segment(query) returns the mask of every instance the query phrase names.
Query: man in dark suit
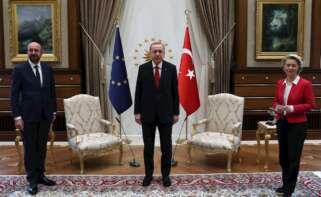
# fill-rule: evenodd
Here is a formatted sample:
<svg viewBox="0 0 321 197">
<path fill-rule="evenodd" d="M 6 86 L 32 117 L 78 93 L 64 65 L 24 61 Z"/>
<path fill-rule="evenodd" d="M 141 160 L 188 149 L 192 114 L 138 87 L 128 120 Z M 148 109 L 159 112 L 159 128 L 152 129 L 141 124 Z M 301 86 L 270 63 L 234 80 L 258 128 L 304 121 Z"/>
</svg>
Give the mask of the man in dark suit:
<svg viewBox="0 0 321 197">
<path fill-rule="evenodd" d="M 178 121 L 179 109 L 178 87 L 176 66 L 163 60 L 165 53 L 165 46 L 160 42 L 155 42 L 151 44 L 150 49 L 152 60 L 140 66 L 139 68 L 136 86 L 134 111 L 135 115 L 135 121 L 142 126 L 144 146 L 145 177 L 142 186 L 149 186 L 153 178 L 154 164 L 153 158 L 154 154 L 154 147 L 156 126 L 158 128 L 160 137 L 161 153 L 162 151 L 161 162 L 161 171 L 163 179 L 163 185 L 167 187 L 171 185 L 171 181 L 169 176 L 171 168 L 172 146 L 172 125 Z"/>
<path fill-rule="evenodd" d="M 39 62 L 42 55 L 42 49 L 40 44 L 36 42 L 32 42 L 27 45 L 28 61 L 15 66 L 12 73 L 11 104 L 16 128 L 21 130 L 24 148 L 24 161 L 27 178 L 29 183 L 27 190 L 29 194 L 34 195 L 38 192 L 37 184 L 43 184 L 49 186 L 55 185 L 55 182 L 49 179 L 44 175 L 45 169 L 45 162 L 47 145 L 47 141 L 50 124 L 55 118 L 57 109 L 56 108 L 56 100 L 54 76 L 52 68 L 45 63 Z"/>
</svg>

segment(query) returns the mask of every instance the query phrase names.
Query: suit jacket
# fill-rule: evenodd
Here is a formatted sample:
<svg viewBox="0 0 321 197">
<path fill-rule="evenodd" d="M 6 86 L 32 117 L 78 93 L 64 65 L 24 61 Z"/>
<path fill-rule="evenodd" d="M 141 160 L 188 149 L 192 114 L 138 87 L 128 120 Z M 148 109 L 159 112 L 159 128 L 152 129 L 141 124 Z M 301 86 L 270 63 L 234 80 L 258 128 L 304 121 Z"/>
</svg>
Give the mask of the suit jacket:
<svg viewBox="0 0 321 197">
<path fill-rule="evenodd" d="M 160 86 L 158 90 L 156 87 L 154 81 L 154 77 L 152 61 L 146 63 L 141 65 L 139 68 L 136 85 L 134 112 L 136 114 L 141 114 L 142 122 L 150 123 L 154 121 L 157 115 L 160 122 L 165 123 L 171 123 L 173 120 L 173 115 L 179 115 L 179 108 L 178 87 L 176 66 L 163 60 L 161 72 Z"/>
<path fill-rule="evenodd" d="M 289 123 L 300 123 L 305 122 L 307 121 L 306 112 L 309 111 L 316 106 L 315 101 L 314 93 L 313 92 L 311 82 L 300 77 L 299 83 L 295 84 L 297 85 L 293 84 L 288 97 L 287 105 L 293 105 L 294 109 L 294 111 L 286 114 L 285 117 Z M 273 103 L 273 108 L 275 108 L 277 104 L 281 105 L 284 105 L 284 96 L 286 84 L 284 83 L 284 79 L 277 81 L 275 95 Z M 281 114 L 277 114 L 277 119 L 281 119 Z"/>
<path fill-rule="evenodd" d="M 12 76 L 11 99 L 11 104 L 13 116 L 16 117 L 21 116 L 24 122 L 36 122 L 41 120 L 44 118 L 51 121 L 53 117 L 53 113 L 57 111 L 56 102 L 55 84 L 53 71 L 51 67 L 44 63 L 41 63 L 41 68 L 43 80 L 43 84 L 41 86 L 32 69 L 30 64 L 27 62 L 18 65 L 13 69 Z"/>
</svg>

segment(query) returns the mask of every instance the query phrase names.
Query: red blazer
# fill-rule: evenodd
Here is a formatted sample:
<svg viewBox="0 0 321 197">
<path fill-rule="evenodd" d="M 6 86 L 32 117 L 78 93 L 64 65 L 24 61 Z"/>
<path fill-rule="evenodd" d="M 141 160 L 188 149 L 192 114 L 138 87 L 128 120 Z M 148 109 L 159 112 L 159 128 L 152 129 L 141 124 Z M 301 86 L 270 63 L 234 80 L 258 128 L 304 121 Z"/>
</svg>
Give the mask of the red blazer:
<svg viewBox="0 0 321 197">
<path fill-rule="evenodd" d="M 297 85 L 293 84 L 288 97 L 287 105 L 293 105 L 294 111 L 286 114 L 285 117 L 289 123 L 298 123 L 307 122 L 306 112 L 311 110 L 311 109 L 316 107 L 314 94 L 312 88 L 311 82 L 300 77 L 300 79 Z M 284 83 L 284 79 L 280 80 L 276 83 L 276 89 L 275 96 L 273 102 L 273 108 L 275 108 L 277 104 L 282 105 L 284 105 L 284 95 L 286 84 Z M 281 115 L 277 113 L 277 120 L 280 119 Z"/>
</svg>

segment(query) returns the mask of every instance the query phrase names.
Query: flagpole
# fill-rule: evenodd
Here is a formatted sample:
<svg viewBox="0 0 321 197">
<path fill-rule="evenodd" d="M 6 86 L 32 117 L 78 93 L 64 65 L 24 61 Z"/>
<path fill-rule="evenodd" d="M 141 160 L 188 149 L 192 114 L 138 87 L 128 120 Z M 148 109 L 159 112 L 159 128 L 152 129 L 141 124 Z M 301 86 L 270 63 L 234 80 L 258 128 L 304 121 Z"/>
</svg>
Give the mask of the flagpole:
<svg viewBox="0 0 321 197">
<path fill-rule="evenodd" d="M 178 139 L 176 141 L 176 145 L 175 143 L 174 150 L 172 156 L 171 162 L 171 166 L 175 166 L 179 163 L 175 160 L 175 155 L 177 147 L 177 145 L 183 143 L 184 141 L 183 139 L 182 141 L 179 139 L 183 129 L 185 121 L 187 120 L 187 116 L 186 116 L 182 124 L 181 125 L 179 132 Z"/>
<path fill-rule="evenodd" d="M 133 159 L 133 160 L 129 162 L 129 165 L 132 167 L 140 167 L 140 163 L 137 161 L 136 161 L 134 152 L 131 147 L 129 143 L 129 140 L 121 123 L 121 118 L 120 120 L 121 115 L 119 113 L 119 118 L 116 117 L 116 119 L 118 122 L 120 126 L 120 137 L 121 135 L 121 130 L 123 130 L 124 135 L 126 139 L 125 138 L 126 142 L 125 140 L 124 143 L 126 143 L 128 146 L 132 155 Z M 120 138 L 122 139 L 121 136 Z M 123 143 L 123 141 L 121 142 Z"/>
<path fill-rule="evenodd" d="M 174 159 L 174 156 L 177 144 L 187 143 L 188 137 L 188 116 L 196 111 L 200 106 L 199 96 L 198 92 L 196 74 L 193 62 L 192 51 L 191 43 L 189 33 L 189 29 L 190 15 L 191 11 L 187 9 L 185 11 L 186 19 L 186 23 L 184 39 L 183 44 L 183 52 L 181 57 L 181 61 L 179 71 L 178 84 L 179 96 L 179 100 L 186 113 L 185 118 L 180 130 L 178 140 L 177 139 L 175 147 L 172 161 L 172 165 L 177 165 L 177 163 Z M 184 126 L 186 120 L 185 135 L 185 139 L 181 140 L 180 137 L 181 132 Z"/>
<path fill-rule="evenodd" d="M 175 155 L 177 146 L 178 144 L 182 144 L 187 142 L 187 138 L 188 134 L 187 135 L 188 129 L 187 130 L 188 124 L 188 120 L 187 122 L 188 117 L 187 114 L 186 116 L 183 123 L 182 123 L 178 138 L 176 141 L 175 148 L 174 146 L 174 151 L 171 162 L 171 166 L 175 166 L 179 163 L 175 160 Z M 184 124 L 185 120 L 186 122 L 185 137 L 185 141 L 183 138 L 181 141 L 180 137 Z M 186 23 L 187 27 L 188 25 L 189 19 L 190 21 L 189 15 L 191 12 L 190 10 L 186 9 L 184 12 L 186 16 Z"/>
<path fill-rule="evenodd" d="M 125 111 L 133 104 L 131 99 L 129 86 L 128 82 L 127 73 L 122 46 L 121 39 L 118 22 L 118 17 L 115 23 L 116 27 L 115 38 L 112 67 L 111 72 L 111 77 L 109 89 L 109 98 L 111 103 L 118 115 L 115 118 L 119 125 L 119 137 L 122 144 L 127 144 L 130 151 L 132 155 L 132 161 L 128 162 L 131 167 L 139 167 L 140 163 L 136 161 L 134 152 L 130 145 L 130 141 L 122 124 L 121 118 L 121 114 Z"/>
<path fill-rule="evenodd" d="M 119 118 L 120 130 L 119 133 L 121 142 L 122 140 L 122 128 L 121 123 L 122 125 L 121 120 L 121 114 L 117 114 L 119 115 Z"/>
<path fill-rule="evenodd" d="M 190 16 L 191 10 L 187 9 L 185 9 L 185 12 L 184 10 L 186 17 L 186 25 L 189 25 L 190 20 Z"/>
<path fill-rule="evenodd" d="M 187 9 L 185 9 L 186 21 L 186 25 L 189 26 L 190 22 L 190 18 L 191 10 Z M 185 135 L 186 135 L 185 138 L 185 143 L 187 142 L 188 138 L 188 116 L 186 113 L 186 120 Z"/>
<path fill-rule="evenodd" d="M 121 114 L 118 114 L 119 118 L 120 130 L 119 134 L 120 132 L 120 140 L 121 140 L 126 144 L 130 144 L 131 143 L 129 139 L 126 137 L 128 136 L 124 136 L 127 138 L 123 139 L 122 138 L 122 133 L 124 133 L 124 135 L 126 135 L 125 132 L 122 126 L 121 127 L 122 123 L 121 118 Z"/>
<path fill-rule="evenodd" d="M 186 114 L 186 128 L 185 133 L 186 131 L 186 136 L 185 140 L 187 140 L 184 142 L 187 142 L 188 138 L 188 117 Z"/>
</svg>

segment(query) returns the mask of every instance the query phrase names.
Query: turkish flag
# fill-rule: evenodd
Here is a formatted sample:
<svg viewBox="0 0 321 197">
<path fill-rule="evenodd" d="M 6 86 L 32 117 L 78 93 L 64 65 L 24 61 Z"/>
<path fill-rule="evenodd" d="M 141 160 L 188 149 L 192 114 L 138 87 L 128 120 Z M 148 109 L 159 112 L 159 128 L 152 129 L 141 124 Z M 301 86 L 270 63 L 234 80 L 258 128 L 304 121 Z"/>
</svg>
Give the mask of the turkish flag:
<svg viewBox="0 0 321 197">
<path fill-rule="evenodd" d="M 188 116 L 197 110 L 200 106 L 200 102 L 197 84 L 196 74 L 192 58 L 192 52 L 188 26 L 187 28 L 186 26 L 185 35 L 183 49 L 183 53 L 182 53 L 180 66 L 179 73 L 178 85 L 179 93 L 179 99 L 181 104 L 186 112 L 187 116 Z"/>
</svg>

